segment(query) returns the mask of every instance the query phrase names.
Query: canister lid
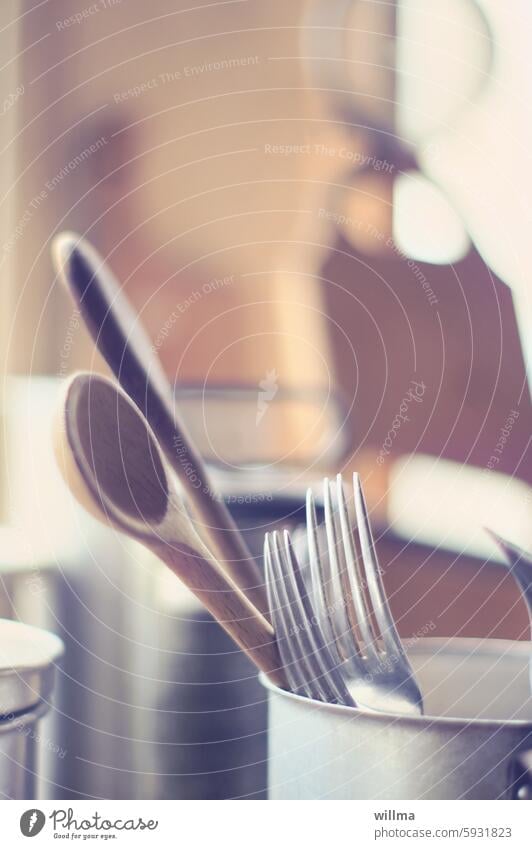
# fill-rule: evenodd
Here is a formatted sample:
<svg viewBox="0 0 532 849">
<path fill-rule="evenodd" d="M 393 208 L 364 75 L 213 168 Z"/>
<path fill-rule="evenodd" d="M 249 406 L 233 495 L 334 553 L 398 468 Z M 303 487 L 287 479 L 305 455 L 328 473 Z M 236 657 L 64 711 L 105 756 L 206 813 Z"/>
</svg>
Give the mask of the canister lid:
<svg viewBox="0 0 532 849">
<path fill-rule="evenodd" d="M 50 632 L 10 620 L 0 619 L 0 722 L 10 720 L 17 714 L 29 709 L 42 701 L 47 701 L 51 695 L 56 661 L 62 655 L 64 648 L 62 641 Z"/>
</svg>

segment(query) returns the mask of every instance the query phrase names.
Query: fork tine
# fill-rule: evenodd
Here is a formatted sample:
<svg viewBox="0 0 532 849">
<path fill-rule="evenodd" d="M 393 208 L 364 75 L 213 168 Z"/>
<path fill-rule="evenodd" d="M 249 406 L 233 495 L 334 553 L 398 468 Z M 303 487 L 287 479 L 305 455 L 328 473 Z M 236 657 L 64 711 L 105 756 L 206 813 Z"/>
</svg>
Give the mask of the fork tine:
<svg viewBox="0 0 532 849">
<path fill-rule="evenodd" d="M 284 567 L 281 561 L 280 547 L 277 531 L 269 535 L 271 559 L 271 568 L 277 590 L 280 617 L 282 621 L 287 649 L 287 656 L 292 656 L 292 674 L 299 687 L 299 691 L 309 698 L 316 698 L 316 688 L 313 684 L 314 672 L 308 661 L 306 649 L 302 642 L 300 635 L 303 623 L 296 621 L 292 602 L 288 594 Z M 319 698 L 323 698 L 323 694 L 320 693 Z"/>
<path fill-rule="evenodd" d="M 349 587 L 349 592 L 354 610 L 355 618 L 359 629 L 363 644 L 362 648 L 364 653 L 372 664 L 379 663 L 379 650 L 376 637 L 372 625 L 363 589 L 364 577 L 360 570 L 343 487 L 342 477 L 338 474 L 337 479 L 336 493 L 338 513 L 340 518 L 341 531 L 343 548 L 346 564 L 346 570 Z"/>
<path fill-rule="evenodd" d="M 317 615 L 327 643 L 331 647 L 335 646 L 336 640 L 332 627 L 331 614 L 337 601 L 342 596 L 331 596 L 331 574 L 326 574 L 328 561 L 321 556 L 318 538 L 318 524 L 314 498 L 312 491 L 309 487 L 307 491 L 306 504 L 306 517 L 308 552 L 312 583 L 312 589 Z"/>
<path fill-rule="evenodd" d="M 342 558 L 342 566 L 340 562 L 341 546 L 338 539 L 338 535 L 334 516 L 330 481 L 326 478 L 323 485 L 324 489 L 324 512 L 328 559 L 330 574 L 330 594 L 331 602 L 330 606 L 332 626 L 340 653 L 347 660 L 354 661 L 353 653 L 360 659 L 362 652 L 355 631 L 349 619 L 348 608 L 352 606 L 349 601 L 350 588 L 346 577 L 345 558 Z M 347 584 L 347 594 L 344 588 L 344 584 Z"/>
<path fill-rule="evenodd" d="M 532 555 L 520 547 L 508 541 L 489 529 L 485 529 L 498 546 L 504 555 L 505 562 L 514 578 L 519 585 L 522 591 L 532 618 Z"/>
<path fill-rule="evenodd" d="M 409 709 L 418 713 L 423 711 L 423 698 L 410 662 L 405 651 L 390 610 L 380 572 L 376 551 L 359 475 L 353 474 L 353 483 L 355 498 L 355 510 L 364 566 L 370 595 L 374 607 L 375 615 L 388 659 L 395 668 L 395 672 L 399 678 L 392 694 L 400 697 L 403 702 L 402 709 L 407 704 Z"/>
<path fill-rule="evenodd" d="M 305 683 L 302 678 L 298 661 L 293 652 L 292 642 L 289 635 L 289 630 L 286 626 L 283 606 L 280 599 L 278 589 L 282 581 L 282 577 L 277 576 L 273 563 L 271 551 L 270 534 L 266 533 L 264 543 L 264 556 L 266 587 L 269 609 L 272 622 L 280 655 L 291 691 L 301 695 L 306 695 Z"/>
<path fill-rule="evenodd" d="M 291 644 L 306 695 L 310 698 L 317 698 L 323 701 L 330 701 L 334 699 L 333 693 L 324 684 L 321 677 L 321 671 L 315 662 L 314 650 L 309 633 L 312 627 L 311 618 L 308 620 L 301 602 L 290 567 L 287 563 L 278 531 L 274 531 L 271 536 L 272 548 L 272 561 L 278 576 L 279 593 L 288 640 Z"/>
<path fill-rule="evenodd" d="M 329 693 L 327 700 L 351 705 L 355 704 L 345 685 L 343 677 L 339 670 L 340 660 L 333 644 L 333 651 L 327 646 L 321 629 L 319 620 L 316 616 L 307 593 L 305 587 L 288 531 L 284 531 L 285 560 L 287 583 L 287 589 L 293 593 L 294 600 L 299 609 L 301 618 L 309 626 L 304 632 L 307 638 L 310 652 L 308 659 L 313 661 L 314 667 L 318 673 L 318 680 Z"/>
<path fill-rule="evenodd" d="M 356 519 L 362 554 L 362 558 L 368 589 L 377 623 L 386 651 L 395 654 L 401 655 L 407 663 L 403 646 L 390 610 L 382 580 L 372 533 L 359 475 L 354 472 L 353 481 Z"/>
</svg>

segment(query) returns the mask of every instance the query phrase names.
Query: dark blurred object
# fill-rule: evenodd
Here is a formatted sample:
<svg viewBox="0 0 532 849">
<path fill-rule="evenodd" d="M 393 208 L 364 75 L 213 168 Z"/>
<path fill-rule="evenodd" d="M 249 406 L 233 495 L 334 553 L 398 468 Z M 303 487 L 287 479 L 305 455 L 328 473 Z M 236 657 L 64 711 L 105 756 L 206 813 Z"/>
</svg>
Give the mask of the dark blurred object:
<svg viewBox="0 0 532 849">
<path fill-rule="evenodd" d="M 450 140 L 467 145 L 466 123 L 497 86 L 499 69 L 493 66 L 502 33 L 492 31 L 492 12 L 474 0 L 454 0 L 443 16 L 437 3 L 421 4 L 404 0 L 385 4 L 364 0 L 320 0 L 309 5 L 308 26 L 302 33 L 309 76 L 332 113 L 353 132 L 353 168 L 349 182 L 331 187 L 329 205 L 323 212 L 337 224 L 338 239 L 323 268 L 330 325 L 340 386 L 346 397 L 355 397 L 356 417 L 351 417 L 355 451 L 382 447 L 413 377 L 428 387 L 421 408 L 409 410 L 409 423 L 394 435 L 393 455 L 419 451 L 491 469 L 490 458 L 498 471 L 532 482 L 532 468 L 528 439 L 532 426 L 532 416 L 523 352 L 527 347 L 527 323 L 518 291 L 512 294 L 472 243 L 472 233 L 479 234 L 475 213 L 439 175 L 428 155 Z M 506 432 L 503 452 L 494 451 L 510 417 L 511 440 Z M 485 182 L 489 186 L 491 161 L 485 160 Z M 497 230 L 491 237 L 503 238 Z"/>
<path fill-rule="evenodd" d="M 329 307 L 339 383 L 346 397 L 356 395 L 356 417 L 352 414 L 351 427 L 357 436 L 357 448 L 379 453 L 413 378 L 426 386 L 422 403 L 409 405 L 409 421 L 400 427 L 390 453 L 393 457 L 415 451 L 491 469 L 490 460 L 495 455 L 496 470 L 532 483 L 532 467 L 529 438 L 532 427 L 532 412 L 529 401 L 525 368 L 510 291 L 474 249 L 460 262 L 447 266 L 375 256 L 369 266 L 366 257 L 341 240 L 322 272 L 331 280 L 350 280 L 349 287 L 337 287 L 329 292 Z M 420 281 L 421 274 L 438 297 L 436 307 L 430 305 Z M 356 339 L 356 361 L 349 355 L 349 338 Z M 502 449 L 496 452 L 502 436 Z"/>
</svg>

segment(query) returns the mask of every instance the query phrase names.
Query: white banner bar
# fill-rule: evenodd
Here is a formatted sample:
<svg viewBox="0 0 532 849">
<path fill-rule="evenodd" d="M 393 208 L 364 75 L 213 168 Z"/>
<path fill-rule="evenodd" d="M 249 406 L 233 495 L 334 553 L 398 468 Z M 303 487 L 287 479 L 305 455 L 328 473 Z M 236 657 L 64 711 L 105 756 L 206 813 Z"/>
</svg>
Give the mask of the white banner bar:
<svg viewBox="0 0 532 849">
<path fill-rule="evenodd" d="M 324 849 L 345 846 L 349 849 L 364 849 L 368 847 L 468 847 L 481 846 L 530 848 L 531 808 L 528 802 L 433 802 L 369 802 L 313 801 L 291 802 L 133 801 L 39 801 L 35 803 L 7 801 L 0 803 L 0 823 L 1 845 L 7 848 L 32 845 L 36 848 L 76 844 L 98 846 L 105 845 L 200 848 L 226 846 L 268 849 L 303 846 Z M 33 837 L 36 844 L 28 844 L 28 839 Z"/>
</svg>

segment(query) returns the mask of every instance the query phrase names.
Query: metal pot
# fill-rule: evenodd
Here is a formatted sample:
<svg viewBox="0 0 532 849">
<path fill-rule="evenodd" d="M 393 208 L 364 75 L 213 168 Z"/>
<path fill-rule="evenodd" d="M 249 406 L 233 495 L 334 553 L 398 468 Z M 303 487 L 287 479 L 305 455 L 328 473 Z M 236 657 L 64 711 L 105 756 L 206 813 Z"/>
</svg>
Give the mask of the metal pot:
<svg viewBox="0 0 532 849">
<path fill-rule="evenodd" d="M 0 798 L 21 799 L 34 799 L 38 766 L 36 760 L 37 746 L 41 742 L 36 723 L 48 710 L 54 682 L 54 664 L 63 652 L 63 644 L 57 637 L 45 631 L 8 620 L 0 620 Z"/>
<path fill-rule="evenodd" d="M 461 639 L 423 639 L 408 652 L 424 694 L 426 715 L 419 717 L 372 713 L 302 698 L 276 688 L 263 677 L 262 682 L 269 691 L 269 794 L 271 799 L 532 799 L 532 773 L 527 770 L 532 750 L 532 704 L 528 673 L 531 644 L 506 641 Z"/>
</svg>

